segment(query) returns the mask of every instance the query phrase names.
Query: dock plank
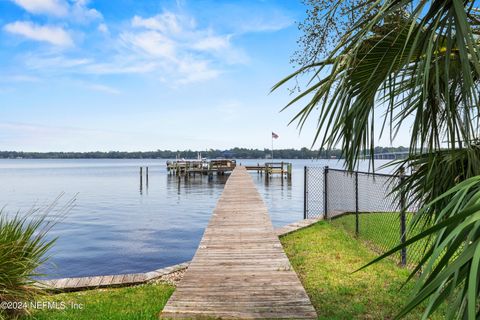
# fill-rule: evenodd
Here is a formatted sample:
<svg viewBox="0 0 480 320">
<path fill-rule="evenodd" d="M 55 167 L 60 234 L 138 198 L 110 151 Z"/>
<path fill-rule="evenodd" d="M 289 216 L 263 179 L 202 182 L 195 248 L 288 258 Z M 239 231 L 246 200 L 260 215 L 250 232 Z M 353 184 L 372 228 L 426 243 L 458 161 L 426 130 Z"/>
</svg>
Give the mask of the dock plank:
<svg viewBox="0 0 480 320">
<path fill-rule="evenodd" d="M 210 220 L 196 253 L 182 280 L 162 311 L 160 318 L 188 319 L 209 317 L 227 319 L 316 319 L 317 315 L 305 291 L 291 265 L 272 226 L 268 211 L 250 176 L 244 167 L 237 166 L 229 178 Z"/>
</svg>

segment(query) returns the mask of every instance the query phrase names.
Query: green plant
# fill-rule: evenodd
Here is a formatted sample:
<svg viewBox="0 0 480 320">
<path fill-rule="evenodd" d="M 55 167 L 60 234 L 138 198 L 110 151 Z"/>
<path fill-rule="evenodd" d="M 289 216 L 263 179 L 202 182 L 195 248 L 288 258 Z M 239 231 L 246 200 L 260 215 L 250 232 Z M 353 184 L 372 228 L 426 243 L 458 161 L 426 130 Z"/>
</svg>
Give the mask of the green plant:
<svg viewBox="0 0 480 320">
<path fill-rule="evenodd" d="M 351 272 L 374 258 L 376 254 L 365 246 L 352 235 L 326 221 L 322 221 L 312 226 L 281 237 L 283 247 L 311 300 L 317 311 L 318 319 L 392 319 L 408 298 L 410 290 L 414 287 L 414 282 L 403 285 L 409 274 L 407 269 L 399 267 L 396 263 L 388 259 L 382 261 L 361 272 L 353 273 Z M 426 304 L 421 306 L 408 315 L 405 319 L 420 319 Z M 429 319 L 443 319 L 445 308 L 441 308 Z"/>
<path fill-rule="evenodd" d="M 359 229 L 358 235 L 356 232 L 356 218 L 354 213 L 347 214 L 331 220 L 331 224 L 337 227 L 341 227 L 361 241 L 368 247 L 379 254 L 384 253 L 399 244 L 401 236 L 400 231 L 400 216 L 399 212 L 373 212 L 368 213 L 361 213 L 358 215 Z M 414 244 L 406 249 L 406 259 L 408 267 L 415 267 L 422 257 L 425 249 L 430 244 L 429 239 L 425 239 Z M 409 232 L 406 236 L 412 237 L 420 233 L 423 229 L 423 224 L 416 228 L 410 228 Z M 399 251 L 395 256 L 391 256 L 392 260 L 399 264 L 401 260 L 401 255 Z M 413 220 L 414 214 L 406 213 L 406 222 L 409 223 Z"/>
<path fill-rule="evenodd" d="M 399 193 L 408 193 L 412 202 L 422 207 L 409 229 L 423 227 L 427 231 L 411 238 L 413 243 L 428 236 L 435 240 L 412 275 L 427 266 L 433 266 L 418 281 L 418 286 L 428 285 L 428 290 L 415 290 L 411 300 L 399 315 L 404 315 L 422 300 L 430 298 L 430 307 L 425 310 L 425 319 L 448 296 L 456 300 L 449 304 L 449 318 L 461 317 L 475 319 L 480 305 L 477 274 L 480 270 L 476 259 L 468 260 L 468 254 L 475 252 L 480 245 L 476 237 L 478 227 L 468 223 L 477 213 L 472 206 L 476 200 L 476 188 L 468 187 L 480 173 L 479 120 L 480 107 L 478 93 L 480 69 L 479 16 L 478 1 L 438 0 L 425 1 L 389 0 L 357 1 L 355 5 L 361 14 L 355 18 L 326 57 L 307 64 L 274 86 L 273 91 L 295 77 L 311 73 L 307 88 L 293 99 L 285 108 L 296 106 L 303 99 L 308 99 L 292 120 L 301 128 L 312 115 L 318 112 L 318 123 L 314 141 L 328 149 L 341 146 L 347 169 L 354 170 L 363 157 L 368 156 L 373 165 L 375 144 L 379 136 L 387 134 L 393 142 L 400 129 L 409 126 L 411 135 L 408 159 L 394 163 L 400 173 L 408 166 L 415 172 L 395 189 Z M 331 1 L 320 20 L 328 21 L 336 15 L 340 6 L 348 1 Z M 381 121 L 380 133 L 376 132 L 377 121 Z M 459 189 L 455 186 L 463 181 L 469 181 Z"/>
<path fill-rule="evenodd" d="M 46 237 L 49 231 L 72 205 L 73 199 L 58 212 L 56 218 L 49 215 L 55 205 L 42 209 L 32 209 L 23 214 L 8 215 L 4 210 L 0 210 L 0 303 L 2 307 L 0 311 L 0 319 L 7 318 L 13 318 L 29 310 L 23 306 L 19 308 L 17 303 L 32 302 L 37 296 L 43 292 L 41 287 L 35 280 L 44 274 L 39 273 L 39 269 L 48 259 L 48 251 L 57 240 Z"/>
<path fill-rule="evenodd" d="M 108 320 L 121 320 L 125 319 L 132 320 L 158 319 L 159 314 L 175 289 L 172 285 L 159 283 L 160 284 L 146 284 L 130 287 L 100 289 L 48 295 L 42 298 L 45 301 L 61 303 L 65 303 L 66 307 L 64 310 L 46 308 L 33 310 L 31 316 L 24 317 L 25 320 L 30 319 L 41 320 L 45 319 L 54 320 L 74 319 L 79 320 L 103 319 Z M 82 308 L 72 307 L 72 305 L 81 306 Z"/>
<path fill-rule="evenodd" d="M 461 317 L 465 319 L 475 319 L 479 316 L 478 307 L 478 298 L 480 287 L 480 176 L 476 176 L 462 182 L 433 201 L 425 205 L 414 219 L 413 226 L 433 207 L 437 207 L 438 203 L 446 203 L 446 205 L 437 215 L 432 226 L 407 240 L 405 244 L 397 246 L 365 266 L 365 267 L 393 254 L 404 247 L 427 238 L 433 240 L 434 244 L 430 246 L 410 277 L 421 271 L 412 298 L 398 316 L 404 316 L 428 298 L 430 298 L 425 317 L 433 312 L 443 303 L 448 301 L 449 307 L 448 318 Z"/>
</svg>

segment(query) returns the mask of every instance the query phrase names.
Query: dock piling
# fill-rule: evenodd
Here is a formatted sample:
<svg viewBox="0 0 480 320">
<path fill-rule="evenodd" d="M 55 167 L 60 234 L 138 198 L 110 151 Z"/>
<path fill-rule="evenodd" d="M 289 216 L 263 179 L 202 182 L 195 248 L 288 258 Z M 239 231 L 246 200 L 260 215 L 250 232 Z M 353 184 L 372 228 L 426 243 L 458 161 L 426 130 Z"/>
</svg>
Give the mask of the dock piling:
<svg viewBox="0 0 480 320">
<path fill-rule="evenodd" d="M 147 165 L 146 170 L 146 186 L 148 189 L 149 181 L 149 168 Z"/>
</svg>

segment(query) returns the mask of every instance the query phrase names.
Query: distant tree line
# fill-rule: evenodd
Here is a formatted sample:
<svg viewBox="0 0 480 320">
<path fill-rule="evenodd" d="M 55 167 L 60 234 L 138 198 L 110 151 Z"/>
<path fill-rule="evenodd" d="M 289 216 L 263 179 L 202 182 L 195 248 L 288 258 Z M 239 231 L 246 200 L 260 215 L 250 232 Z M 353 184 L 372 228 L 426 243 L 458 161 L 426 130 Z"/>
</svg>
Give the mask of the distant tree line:
<svg viewBox="0 0 480 320">
<path fill-rule="evenodd" d="M 18 158 L 35 159 L 163 159 L 188 158 L 197 158 L 199 153 L 203 157 L 212 159 L 219 158 L 256 159 L 269 158 L 271 155 L 271 149 L 263 149 L 233 148 L 227 150 L 211 149 L 202 151 L 186 150 L 179 150 L 175 151 L 169 150 L 145 151 L 126 152 L 122 151 L 115 151 L 103 152 L 99 151 L 89 152 L 32 152 L 10 151 L 0 151 L 0 159 L 14 159 Z M 274 159 L 309 159 L 316 158 L 321 159 L 338 158 L 342 158 L 342 151 L 338 149 L 327 151 L 322 149 L 318 150 L 312 150 L 304 147 L 300 149 L 274 149 Z M 409 150 L 404 147 L 375 147 L 375 153 L 404 152 Z"/>
</svg>

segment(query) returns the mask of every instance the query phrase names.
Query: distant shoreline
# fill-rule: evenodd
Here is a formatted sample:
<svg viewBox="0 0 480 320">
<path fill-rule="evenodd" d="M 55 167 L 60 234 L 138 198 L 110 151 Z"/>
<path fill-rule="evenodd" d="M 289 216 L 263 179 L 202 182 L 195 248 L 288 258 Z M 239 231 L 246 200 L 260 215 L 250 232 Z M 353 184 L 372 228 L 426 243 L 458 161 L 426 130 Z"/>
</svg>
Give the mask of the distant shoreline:
<svg viewBox="0 0 480 320">
<path fill-rule="evenodd" d="M 0 157 L 0 160 L 175 160 L 175 158 L 165 158 L 143 157 L 127 157 L 123 158 L 115 157 L 116 158 L 110 157 L 14 157 Z M 316 157 L 312 158 L 292 158 L 288 157 L 284 158 L 278 157 L 275 156 L 274 161 L 285 160 L 321 160 L 344 159 L 335 157 L 325 158 Z M 268 162 L 272 160 L 271 158 L 260 158 L 254 157 L 248 158 L 242 157 L 214 158 L 207 158 L 208 159 L 223 159 L 246 160 L 264 160 Z M 179 159 L 192 160 L 197 158 L 180 157 Z"/>
<path fill-rule="evenodd" d="M 166 159 L 173 159 L 177 158 L 194 159 L 201 157 L 212 159 L 220 158 L 243 159 L 270 159 L 272 153 L 270 149 L 262 149 L 233 148 L 226 150 L 213 149 L 200 151 L 186 150 L 179 150 L 175 151 L 167 150 L 129 152 L 123 151 L 114 151 L 104 152 L 100 151 L 86 152 L 34 152 L 12 151 L 0 151 L 0 159 Z M 278 160 L 285 159 L 342 159 L 342 150 L 336 149 L 327 151 L 323 150 L 311 150 L 307 148 L 299 149 L 274 149 L 274 159 Z M 375 147 L 375 153 L 388 153 L 403 152 L 408 149 L 404 147 Z"/>
<path fill-rule="evenodd" d="M 0 157 L 0 160 L 173 160 L 176 158 L 153 158 L 143 157 L 113 158 L 105 157 L 99 158 L 79 157 L 75 158 L 67 157 L 22 157 L 10 158 Z M 344 159 L 342 158 L 317 158 L 319 157 L 313 158 L 285 158 L 275 157 L 274 161 L 279 160 L 321 160 Z M 263 160 L 268 161 L 272 158 L 260 158 L 254 157 L 250 158 L 230 157 L 224 159 L 245 160 Z M 181 157 L 181 159 L 189 160 L 193 160 L 194 158 Z"/>
</svg>

